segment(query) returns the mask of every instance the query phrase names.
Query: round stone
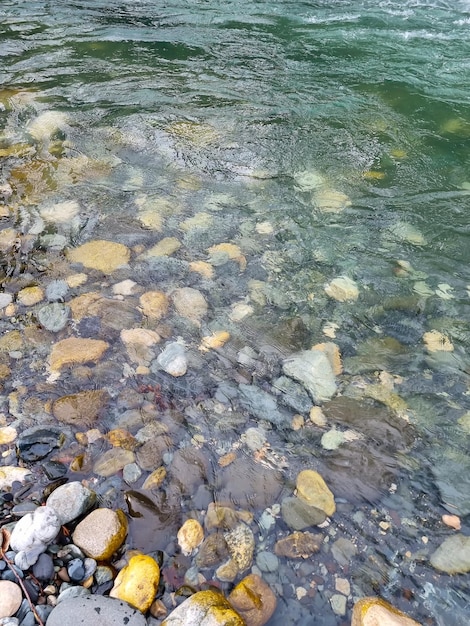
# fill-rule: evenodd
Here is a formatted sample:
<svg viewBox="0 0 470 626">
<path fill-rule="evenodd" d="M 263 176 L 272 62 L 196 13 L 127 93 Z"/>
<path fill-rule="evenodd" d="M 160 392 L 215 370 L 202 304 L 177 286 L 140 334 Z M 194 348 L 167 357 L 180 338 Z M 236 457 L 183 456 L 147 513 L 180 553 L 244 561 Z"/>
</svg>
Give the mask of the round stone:
<svg viewBox="0 0 470 626">
<path fill-rule="evenodd" d="M 127 534 L 127 520 L 125 514 L 120 510 L 115 511 L 105 508 L 101 508 L 93 511 L 81 522 L 77 526 L 73 535 L 73 540 L 74 544 L 81 548 L 86 555 L 98 561 L 109 559 L 122 544 Z"/>
<path fill-rule="evenodd" d="M 73 481 L 57 488 L 47 499 L 46 504 L 54 509 L 62 524 L 66 524 L 84 514 L 88 509 L 92 507 L 96 500 L 96 493 L 84 486 L 79 481 Z"/>
<path fill-rule="evenodd" d="M 21 588 L 15 583 L 5 580 L 0 580 L 0 618 L 12 617 L 18 610 L 22 602 L 22 595 Z"/>
</svg>

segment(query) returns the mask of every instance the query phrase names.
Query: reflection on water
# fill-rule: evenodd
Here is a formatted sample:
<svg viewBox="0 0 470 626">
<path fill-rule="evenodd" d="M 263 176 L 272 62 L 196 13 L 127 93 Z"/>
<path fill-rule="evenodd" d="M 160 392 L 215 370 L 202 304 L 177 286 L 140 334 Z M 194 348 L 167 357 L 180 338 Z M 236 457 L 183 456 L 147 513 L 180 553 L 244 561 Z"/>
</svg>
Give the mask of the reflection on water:
<svg viewBox="0 0 470 626">
<path fill-rule="evenodd" d="M 71 430 L 60 459 L 86 475 L 108 505 L 128 505 L 131 547 L 172 552 L 181 518 L 216 501 L 256 515 L 258 552 L 267 552 L 292 525 L 286 515 L 300 469 L 318 469 L 334 492 L 338 506 L 320 554 L 305 562 L 288 562 L 264 575 L 283 601 L 270 623 L 280 623 L 286 611 L 297 624 L 322 613 L 327 624 L 343 623 L 341 611 L 331 612 L 336 576 L 348 578 L 353 586 L 345 615 L 349 616 L 353 598 L 378 593 L 419 620 L 463 625 L 468 594 L 468 573 L 449 578 L 430 567 L 429 556 L 451 531 L 440 520 L 445 511 L 460 516 L 464 535 L 470 510 L 469 403 L 469 138 L 467 3 L 326 2 L 239 5 L 235 0 L 224 5 L 172 2 L 158 9 L 152 3 L 82 2 L 52 8 L 48 2 L 7 2 L 2 4 L 0 119 L 1 195 L 2 340 L 0 369 L 5 415 L 21 430 L 36 423 L 66 423 Z M 328 355 L 336 391 L 312 404 L 312 392 L 282 370 L 285 357 L 314 347 Z M 65 363 L 44 371 L 53 346 L 70 336 L 106 342 L 105 358 L 60 356 Z M 91 409 L 81 392 L 95 390 L 112 400 Z M 150 498 L 142 484 L 159 467 L 161 480 Z M 98 464 L 107 450 L 126 449 L 125 463 L 112 451 L 106 471 Z M 137 440 L 111 444 L 118 428 Z M 86 242 L 99 242 L 86 257 L 77 256 Z M 103 256 L 103 241 L 121 245 Z"/>
</svg>

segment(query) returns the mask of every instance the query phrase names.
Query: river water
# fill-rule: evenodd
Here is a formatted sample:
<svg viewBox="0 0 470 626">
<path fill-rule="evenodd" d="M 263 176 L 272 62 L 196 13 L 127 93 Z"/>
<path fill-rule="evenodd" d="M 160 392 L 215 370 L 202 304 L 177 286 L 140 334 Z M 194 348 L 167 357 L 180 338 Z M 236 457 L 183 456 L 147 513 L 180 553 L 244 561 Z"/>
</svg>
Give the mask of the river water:
<svg viewBox="0 0 470 626">
<path fill-rule="evenodd" d="M 326 549 L 307 563 L 285 565 L 267 577 L 277 592 L 280 604 L 272 622 L 317 624 L 348 624 L 353 598 L 379 594 L 425 624 L 467 624 L 470 596 L 468 574 L 444 575 L 431 567 L 428 556 L 454 531 L 440 521 L 444 512 L 460 516 L 463 535 L 470 532 L 470 385 L 470 220 L 470 4 L 467 0 L 266 2 L 250 0 L 166 2 L 2 0 L 0 7 L 0 155 L 8 206 L 1 225 L 24 237 L 21 262 L 2 239 L 4 289 L 15 297 L 20 288 L 67 277 L 66 250 L 95 239 L 123 243 L 133 253 L 127 269 L 72 289 L 64 299 L 98 291 L 108 296 L 113 284 L 129 278 L 147 290 L 190 286 L 204 294 L 210 308 L 202 325 L 175 318 L 161 331 L 166 342 L 180 337 L 195 348 L 203 336 L 222 328 L 233 337 L 207 368 L 195 357 L 193 370 L 177 385 L 156 373 L 138 376 L 119 339 L 119 321 L 99 327 L 94 314 L 54 336 L 54 341 L 74 333 L 109 340 L 117 374 L 103 373 L 95 380 L 61 377 L 49 397 L 104 386 L 113 398 L 122 398 L 126 388 L 150 387 L 158 379 L 188 420 L 175 446 L 197 445 L 209 456 L 228 452 L 248 427 L 266 428 L 273 463 L 293 482 L 297 471 L 311 466 L 322 472 L 337 498 L 338 512 L 328 532 L 330 544 L 342 535 L 355 544 L 359 553 L 344 567 Z M 277 400 L 289 414 L 289 427 L 263 418 L 265 396 L 240 400 L 238 384 L 272 393 L 283 357 L 326 341 L 337 343 L 344 371 L 337 376 L 338 396 L 351 399 L 357 413 L 367 409 L 401 420 L 396 445 L 386 441 L 391 432 L 376 425 L 366 446 L 346 442 L 332 449 L 323 434 L 346 428 L 341 407 L 324 406 L 328 425 L 312 424 L 308 409 Z M 23 380 L 23 403 L 37 394 L 31 371 L 45 379 L 39 368 L 13 354 L 18 373 L 4 381 L 4 402 Z M 226 426 L 202 423 L 209 399 L 224 408 L 232 402 L 234 415 Z M 352 583 L 345 616 L 331 610 L 335 575 Z M 19 303 L 14 315 L 2 315 L 2 331 L 25 328 L 36 311 Z M 354 280 L 357 295 L 341 302 L 324 289 L 339 276 Z M 167 236 L 180 246 L 151 261 L 141 255 Z M 191 272 L 188 263 L 209 260 L 215 274 Z M 275 536 L 260 532 L 260 545 L 271 550 Z M 184 510 L 204 509 L 188 496 Z M 318 588 L 313 599 L 297 589 Z M 236 247 L 207 252 L 223 242 Z M 349 423 L 361 434 L 360 416 Z M 281 535 L 287 528 L 279 518 L 276 527 Z"/>
</svg>

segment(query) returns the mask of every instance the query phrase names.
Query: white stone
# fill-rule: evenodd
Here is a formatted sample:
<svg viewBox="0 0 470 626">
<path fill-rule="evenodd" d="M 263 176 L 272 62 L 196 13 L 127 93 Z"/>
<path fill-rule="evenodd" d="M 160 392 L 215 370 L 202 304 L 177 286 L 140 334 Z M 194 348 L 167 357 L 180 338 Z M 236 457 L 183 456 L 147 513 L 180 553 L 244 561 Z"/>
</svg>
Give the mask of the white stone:
<svg viewBox="0 0 470 626">
<path fill-rule="evenodd" d="M 332 298 L 340 302 L 351 301 L 357 300 L 359 294 L 359 290 L 355 281 L 344 275 L 333 280 L 325 286 L 325 293 Z"/>
<path fill-rule="evenodd" d="M 16 583 L 5 580 L 0 580 L 0 619 L 13 616 L 19 610 L 22 600 L 22 595 L 21 588 Z"/>
<path fill-rule="evenodd" d="M 36 509 L 34 513 L 25 515 L 18 521 L 13 530 L 10 539 L 10 546 L 17 554 L 15 557 L 15 564 L 22 569 L 27 569 L 36 562 L 39 556 L 55 538 L 60 530 L 61 524 L 54 509 L 48 506 L 42 506 Z"/>
<path fill-rule="evenodd" d="M 175 377 L 183 376 L 187 371 L 187 366 L 188 366 L 185 346 L 178 342 L 170 342 L 157 358 L 158 365 L 167 373 Z"/>
</svg>

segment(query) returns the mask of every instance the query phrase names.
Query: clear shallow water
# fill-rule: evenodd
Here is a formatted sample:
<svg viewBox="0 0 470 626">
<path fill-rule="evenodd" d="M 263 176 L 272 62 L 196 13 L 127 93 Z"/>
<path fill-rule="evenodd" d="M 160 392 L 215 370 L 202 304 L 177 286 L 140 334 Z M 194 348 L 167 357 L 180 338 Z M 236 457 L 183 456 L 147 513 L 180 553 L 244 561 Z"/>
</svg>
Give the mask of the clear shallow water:
<svg viewBox="0 0 470 626">
<path fill-rule="evenodd" d="M 164 236 L 176 236 L 185 244 L 176 256 L 182 260 L 207 259 L 207 248 L 224 240 L 238 244 L 247 258 L 249 277 L 244 278 L 224 264 L 212 289 L 212 324 L 226 323 L 229 306 L 247 296 L 249 278 L 269 283 L 264 301 L 251 297 L 255 315 L 233 330 L 239 345 L 275 345 L 283 355 L 326 339 L 324 324 L 337 324 L 336 338 L 346 367 L 340 391 L 348 396 L 379 380 L 377 372 L 384 370 L 403 380 L 394 389 L 406 403 L 406 414 L 417 431 L 417 441 L 401 466 L 399 503 L 383 496 L 370 505 L 414 520 L 415 535 L 399 523 L 388 539 L 379 534 L 376 524 L 350 521 L 357 505 L 344 495 L 344 527 L 359 538 L 363 556 L 350 575 L 356 582 L 355 594 L 378 592 L 417 618 L 441 624 L 464 624 L 469 575 L 436 578 L 425 557 L 407 563 L 402 554 L 424 548 L 418 537 L 426 535 L 434 548 L 447 533 L 439 518 L 446 509 L 468 518 L 468 482 L 459 487 L 457 501 L 449 501 L 450 485 L 462 482 L 470 467 L 468 455 L 469 432 L 457 422 L 469 411 L 470 199 L 470 107 L 468 89 L 470 74 L 469 2 L 227 2 L 173 2 L 157 7 L 151 2 L 1 2 L 0 70 L 3 133 L 0 146 L 33 145 L 35 150 L 4 158 L 3 173 L 14 189 L 14 201 L 31 214 L 48 203 L 76 199 L 82 208 L 79 223 L 52 227 L 75 245 L 92 238 L 114 239 L 130 246 L 151 245 Z M 319 443 L 321 435 L 271 433 L 273 447 L 290 456 L 291 474 L 310 461 L 326 465 L 331 456 Z M 361 292 L 357 303 L 339 303 L 326 297 L 324 283 L 343 274 L 355 280 Z M 32 139 L 27 128 L 40 113 L 51 110 L 68 115 L 57 136 Z M 138 218 L 141 207 L 154 206 L 162 197 L 174 204 L 161 232 L 144 230 Z M 433 328 L 446 334 L 455 346 L 452 353 L 427 353 L 421 336 Z M 324 210 L 319 191 L 339 191 L 349 199 L 341 211 Z M 202 211 L 215 217 L 211 228 L 181 228 L 182 221 Z M 387 562 L 386 573 L 377 583 L 366 567 L 379 556 Z M 66 167 L 60 164 L 83 155 L 95 165 Z M 153 279 L 136 266 L 134 279 L 149 287 Z M 198 330 L 184 328 L 186 341 L 199 341 Z M 313 623 L 342 623 L 326 612 Z M 256 226 L 267 222 L 273 230 L 268 236 Z M 400 342 L 400 346 L 380 343 L 385 337 Z M 375 516 L 367 506 L 363 512 L 369 522 Z M 400 260 L 412 265 L 403 272 Z M 313 174 L 321 186 L 313 190 Z"/>
</svg>

